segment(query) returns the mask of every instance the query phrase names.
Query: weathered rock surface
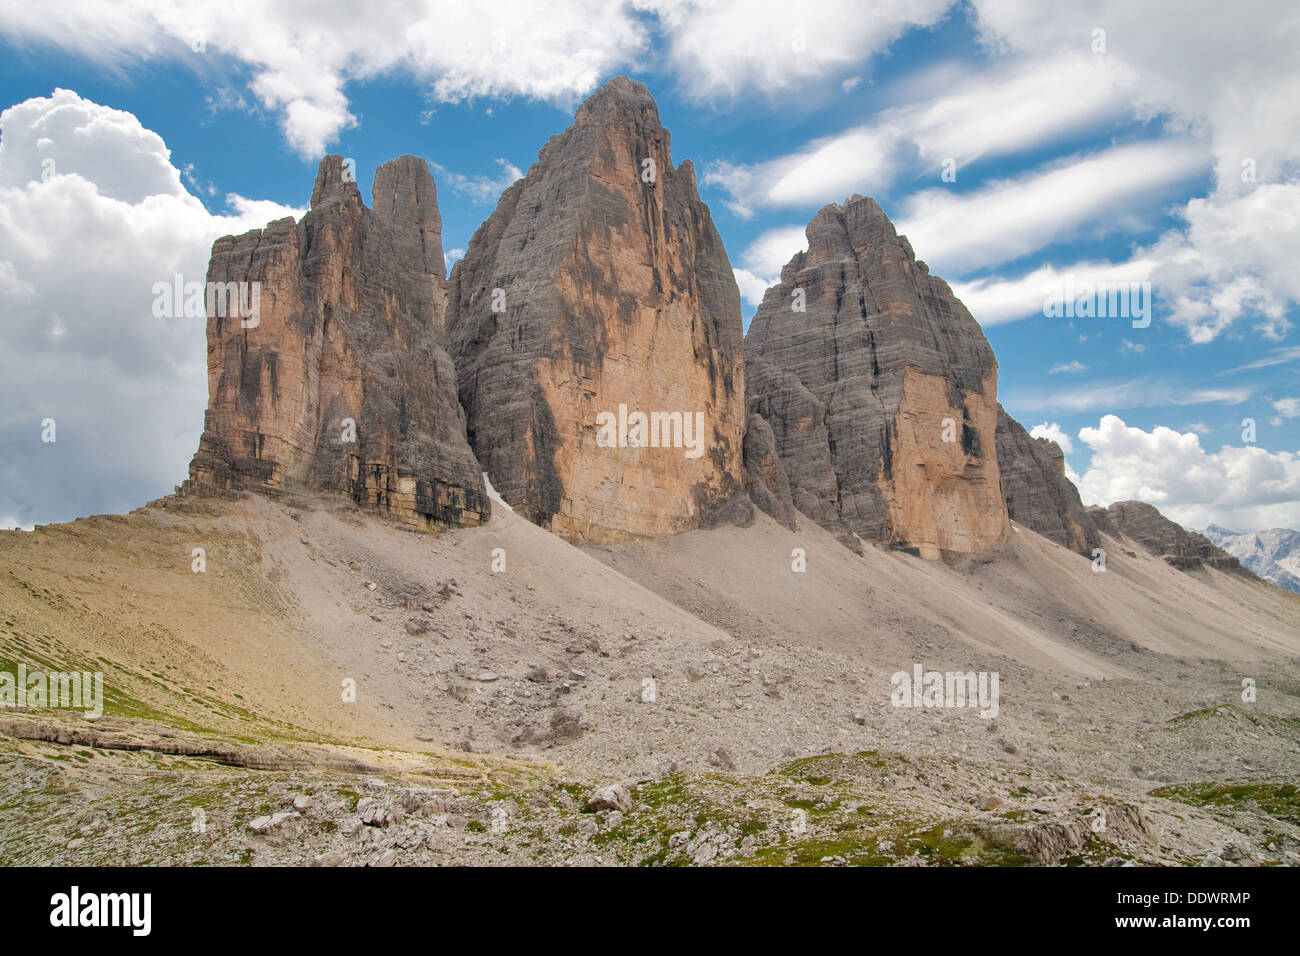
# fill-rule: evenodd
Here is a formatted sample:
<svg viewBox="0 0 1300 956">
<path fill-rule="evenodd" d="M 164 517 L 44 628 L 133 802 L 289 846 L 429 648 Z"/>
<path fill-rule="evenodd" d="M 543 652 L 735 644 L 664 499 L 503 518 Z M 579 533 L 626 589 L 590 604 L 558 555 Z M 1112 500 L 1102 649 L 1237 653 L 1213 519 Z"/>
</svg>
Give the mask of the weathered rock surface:
<svg viewBox="0 0 1300 956">
<path fill-rule="evenodd" d="M 631 795 L 626 786 L 621 783 L 596 789 L 587 799 L 587 806 L 591 811 L 615 810 L 625 813 L 631 812 L 635 805 Z"/>
<path fill-rule="evenodd" d="M 845 204 L 824 207 L 807 227 L 809 247 L 785 265 L 779 285 L 769 289 L 751 325 L 746 342 L 747 407 L 770 423 L 796 508 L 828 528 L 911 549 L 927 557 L 981 551 L 1003 540 L 1010 529 L 1001 492 L 995 441 L 997 362 L 979 326 L 942 280 L 932 276 L 875 201 L 856 195 Z"/>
<path fill-rule="evenodd" d="M 1034 438 L 999 405 L 996 444 L 1002 490 L 1010 519 L 1072 550 L 1088 556 L 1100 543 L 1100 536 L 1095 524 L 1082 504 L 1077 487 L 1066 477 L 1064 453 L 1056 443 L 1044 438 Z"/>
<path fill-rule="evenodd" d="M 797 529 L 797 513 L 793 503 L 789 482 L 777 456 L 775 437 L 769 423 L 759 415 L 751 413 L 743 443 L 743 451 L 745 487 L 753 503 L 791 530 Z"/>
<path fill-rule="evenodd" d="M 493 486 L 517 512 L 567 538 L 601 542 L 637 535 L 667 535 L 753 514 L 742 483 L 742 441 L 745 430 L 743 338 L 739 296 L 727 256 L 707 208 L 699 199 L 692 164 L 672 165 L 669 134 L 661 125 L 654 101 L 643 85 L 622 77 L 611 80 L 580 107 L 574 125 L 548 142 L 524 179 L 507 188 L 492 216 L 476 233 L 451 275 L 448 314 L 449 350 L 456 362 L 470 441 Z M 662 442 L 653 428 L 642 446 L 598 443 L 598 415 L 621 412 L 676 415 Z M 702 414 L 702 435 L 672 426 L 693 426 Z M 687 437 L 700 440 L 698 454 L 683 446 Z"/>
<path fill-rule="evenodd" d="M 1107 508 L 1092 505 L 1087 511 L 1100 530 L 1115 537 L 1128 538 L 1180 570 L 1190 570 L 1204 566 L 1208 566 L 1249 575 L 1237 559 L 1215 545 L 1203 535 L 1187 530 L 1164 516 L 1154 506 L 1138 501 L 1120 501 L 1112 504 Z"/>
<path fill-rule="evenodd" d="M 794 508 L 825 527 L 839 529 L 839 490 L 827 434 L 825 405 L 791 372 L 768 363 L 747 347 L 746 372 L 747 400 L 752 418 L 765 422 L 772 433 L 777 459 L 786 481 Z M 768 468 L 761 460 L 746 459 L 747 470 L 761 474 Z M 769 509 L 765 501 L 754 501 L 780 521 L 781 515 Z M 758 452 L 762 444 L 755 444 L 753 449 Z"/>
<path fill-rule="evenodd" d="M 445 270 L 434 180 L 423 160 L 407 156 L 386 164 L 375 173 L 372 210 L 366 208 L 340 157 L 330 156 L 320 164 L 309 212 L 299 224 L 290 217 L 240 236 L 220 239 L 214 245 L 208 276 L 209 283 L 259 283 L 261 305 L 255 322 L 213 310 L 207 319 L 209 403 L 199 449 L 192 462 L 189 487 L 275 491 L 298 488 L 339 492 L 415 526 L 479 524 L 490 511 L 479 467 L 466 441 L 464 416 L 457 399 L 455 368 L 440 343 L 446 298 Z"/>
</svg>

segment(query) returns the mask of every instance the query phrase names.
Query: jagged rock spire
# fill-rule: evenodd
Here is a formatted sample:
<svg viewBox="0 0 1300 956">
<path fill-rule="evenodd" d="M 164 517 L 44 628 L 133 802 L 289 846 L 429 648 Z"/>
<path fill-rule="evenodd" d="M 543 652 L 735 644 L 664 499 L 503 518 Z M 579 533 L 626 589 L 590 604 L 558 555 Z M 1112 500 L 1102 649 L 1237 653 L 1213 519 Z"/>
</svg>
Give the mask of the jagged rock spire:
<svg viewBox="0 0 1300 956">
<path fill-rule="evenodd" d="M 630 535 L 670 534 L 752 513 L 742 482 L 741 449 L 745 426 L 742 322 L 738 289 L 717 230 L 696 191 L 693 166 L 674 167 L 654 100 L 643 85 L 621 76 L 608 82 L 579 108 L 574 125 L 545 144 L 525 178 L 509 187 L 452 272 L 448 316 L 448 347 L 457 363 L 470 440 L 494 486 L 517 511 L 565 536 L 600 542 Z M 635 414 L 668 416 L 669 439 L 687 429 L 695 448 L 659 446 L 657 433 L 639 448 L 631 421 Z M 604 414 L 616 418 L 613 447 L 604 445 L 598 422 Z"/>
<path fill-rule="evenodd" d="M 210 399 L 199 449 L 191 465 L 190 488 L 250 489 L 274 493 L 296 489 L 336 491 L 413 525 L 478 524 L 490 511 L 478 466 L 466 443 L 464 417 L 456 397 L 455 368 L 439 342 L 447 293 L 434 182 L 424 161 L 410 155 L 381 166 L 374 179 L 374 209 L 367 209 L 342 157 L 328 156 L 319 164 L 310 211 L 299 224 L 290 219 L 214 243 L 208 281 L 258 289 L 259 310 L 255 318 L 210 313 L 207 326 Z"/>
</svg>

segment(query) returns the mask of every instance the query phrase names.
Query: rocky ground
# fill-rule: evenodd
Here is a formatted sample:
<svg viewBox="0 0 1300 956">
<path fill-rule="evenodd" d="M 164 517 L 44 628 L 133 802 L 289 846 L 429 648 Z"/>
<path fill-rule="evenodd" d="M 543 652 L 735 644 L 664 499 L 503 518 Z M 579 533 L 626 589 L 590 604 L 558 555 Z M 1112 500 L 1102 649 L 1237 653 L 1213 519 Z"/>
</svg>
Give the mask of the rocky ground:
<svg viewBox="0 0 1300 956">
<path fill-rule="evenodd" d="M 1108 575 L 1092 574 L 1088 561 L 1025 531 L 997 558 L 946 565 L 869 547 L 859 557 L 807 521 L 794 533 L 761 516 L 755 524 L 583 552 L 498 507 L 488 527 L 429 536 L 331 504 L 249 499 L 170 499 L 132 514 L 0 536 L 0 668 L 102 669 L 110 694 L 98 722 L 64 711 L 0 712 L 0 860 L 25 863 L 206 862 L 365 864 L 581 863 L 954 864 L 1072 863 L 1291 864 L 1300 848 L 1300 672 L 1297 601 L 1210 569 L 1187 575 L 1113 540 Z M 892 707 L 890 675 L 918 662 L 927 668 L 998 671 L 1000 713 Z M 806 550 L 807 571 L 791 571 L 792 547 Z M 206 547 L 206 571 L 192 571 L 192 549 Z M 1242 678 L 1255 681 L 1256 701 L 1242 701 Z M 339 691 L 354 680 L 355 703 Z"/>
<path fill-rule="evenodd" d="M 1300 796 L 1295 785 L 1257 782 L 1156 788 L 1148 794 L 1127 795 L 1042 771 L 871 751 L 790 760 L 759 776 L 699 771 L 595 785 L 590 774 L 531 764 L 465 760 L 450 762 L 373 753 L 346 769 L 253 769 L 220 757 L 179 753 L 166 741 L 134 735 L 138 750 L 119 749 L 111 739 L 57 741 L 33 720 L 9 721 L 1 742 L 0 859 L 9 864 L 59 865 L 240 864 L 380 865 L 1011 865 L 1293 865 L 1300 862 Z"/>
</svg>

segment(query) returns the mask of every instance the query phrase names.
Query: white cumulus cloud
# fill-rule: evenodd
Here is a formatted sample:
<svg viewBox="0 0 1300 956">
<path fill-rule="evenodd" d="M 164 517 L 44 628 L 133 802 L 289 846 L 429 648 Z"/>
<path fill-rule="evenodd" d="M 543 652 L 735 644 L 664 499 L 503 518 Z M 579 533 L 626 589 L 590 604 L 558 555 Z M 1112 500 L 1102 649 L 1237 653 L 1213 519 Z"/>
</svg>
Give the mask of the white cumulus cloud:
<svg viewBox="0 0 1300 956">
<path fill-rule="evenodd" d="M 221 235 L 244 232 L 300 210 L 231 195 L 228 215 L 212 215 L 186 190 L 162 140 L 130 114 L 93 103 L 66 89 L 31 99 L 0 112 L 0 318 L 6 347 L 0 353 L 0 513 L 19 526 L 97 512 L 127 510 L 168 491 L 185 476 L 188 460 L 196 448 L 206 401 L 206 343 L 202 320 L 154 318 L 152 285 L 181 273 L 188 281 L 203 281 L 212 242 Z M 42 442 L 42 421 L 55 419 L 55 443 Z"/>
<path fill-rule="evenodd" d="M 1150 431 L 1130 426 L 1116 415 L 1105 415 L 1096 428 L 1086 427 L 1079 431 L 1079 440 L 1091 450 L 1092 458 L 1078 485 L 1085 504 L 1108 504 L 1120 500 L 1137 499 L 1157 506 L 1166 516 L 1188 527 L 1204 527 L 1210 523 L 1239 528 L 1300 527 L 1300 455 L 1286 451 L 1271 452 L 1255 445 L 1223 445 L 1217 452 L 1204 449 L 1197 434 L 1159 426 Z"/>
<path fill-rule="evenodd" d="M 527 0 L 384 0 L 303 5 L 295 0 L 228 0 L 179 4 L 160 0 L 67 0 L 55 15 L 39 5 L 15 3 L 0 8 L 0 34 L 20 43 L 53 45 L 123 70 L 140 57 L 163 60 L 205 71 L 224 66 L 251 71 L 250 89 L 259 105 L 278 114 L 287 142 L 305 158 L 318 158 L 342 131 L 357 124 L 344 89 L 348 83 L 396 73 L 427 85 L 435 101 L 459 102 L 476 97 L 523 96 L 563 103 L 586 93 L 616 66 L 635 64 L 649 42 L 649 28 L 626 3 L 585 0 L 540 4 Z"/>
<path fill-rule="evenodd" d="M 912 28 L 933 25 L 947 12 L 953 0 L 919 0 L 865 4 L 846 0 L 821 0 L 817 3 L 796 5 L 784 0 L 634 0 L 636 9 L 655 13 L 667 46 L 667 61 L 689 95 L 703 99 L 734 96 L 749 88 L 771 93 L 859 64 Z"/>
<path fill-rule="evenodd" d="M 786 226 L 765 231 L 742 252 L 739 258 L 740 265 L 733 270 L 743 301 L 756 306 L 761 303 L 766 290 L 780 281 L 781 270 L 795 254 L 808 248 L 805 226 Z"/>
<path fill-rule="evenodd" d="M 220 103 L 238 103 L 240 94 L 229 89 L 229 78 L 250 72 L 249 89 L 258 106 L 277 113 L 287 142 L 305 158 L 318 158 L 343 131 L 358 124 L 345 91 L 350 83 L 396 74 L 427 86 L 433 101 L 455 103 L 477 98 L 522 96 L 568 105 L 616 70 L 636 70 L 657 42 L 655 62 L 664 61 L 688 96 L 709 101 L 750 90 L 772 93 L 858 66 L 911 28 L 932 25 L 946 13 L 953 0 L 920 0 L 864 6 L 847 0 L 829 0 L 797 10 L 784 0 L 579 0 L 540 3 L 527 0 L 397 0 L 303 4 L 297 0 L 207 0 L 180 4 L 161 0 L 65 0 L 56 14 L 36 3 L 0 4 L 0 34 L 17 43 L 58 47 L 121 70 L 142 59 L 164 60 L 202 72 L 227 71 Z"/>
<path fill-rule="evenodd" d="M 1140 254 L 1159 263 L 1151 276 L 1171 308 L 1170 321 L 1185 328 L 1192 342 L 1207 343 L 1241 318 L 1252 317 L 1265 337 L 1279 340 L 1290 327 L 1286 312 L 1300 300 L 1300 272 L 1294 266 L 1300 258 L 1300 181 L 1281 184 L 1260 184 L 1244 195 L 1192 199 L 1180 213 L 1186 226 L 1170 232 Z"/>
<path fill-rule="evenodd" d="M 1068 435 L 1057 422 L 1050 423 L 1044 422 L 1030 429 L 1030 436 L 1036 438 L 1045 438 L 1058 444 L 1066 454 L 1071 454 L 1074 450 L 1073 443 Z"/>
</svg>

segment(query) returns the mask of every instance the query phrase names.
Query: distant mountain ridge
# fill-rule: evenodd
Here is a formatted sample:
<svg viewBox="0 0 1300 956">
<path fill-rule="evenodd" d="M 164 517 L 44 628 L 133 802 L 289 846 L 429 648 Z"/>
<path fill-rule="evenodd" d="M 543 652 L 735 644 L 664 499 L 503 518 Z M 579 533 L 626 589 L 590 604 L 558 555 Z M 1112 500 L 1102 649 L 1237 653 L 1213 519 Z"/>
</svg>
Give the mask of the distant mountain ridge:
<svg viewBox="0 0 1300 956">
<path fill-rule="evenodd" d="M 1240 533 L 1215 525 L 1210 525 L 1200 533 L 1238 560 L 1255 574 L 1276 586 L 1300 594 L 1300 531 L 1282 528 Z"/>
</svg>

